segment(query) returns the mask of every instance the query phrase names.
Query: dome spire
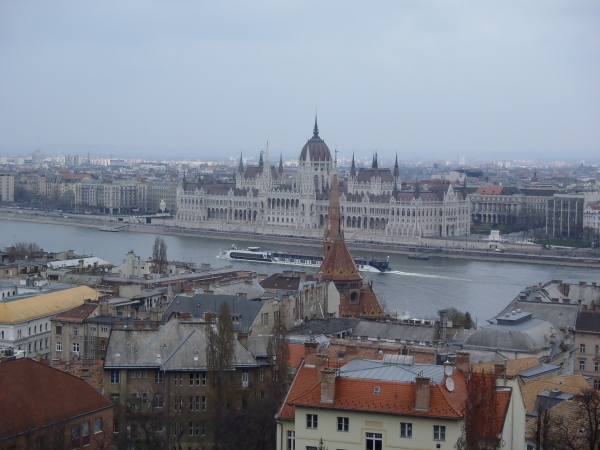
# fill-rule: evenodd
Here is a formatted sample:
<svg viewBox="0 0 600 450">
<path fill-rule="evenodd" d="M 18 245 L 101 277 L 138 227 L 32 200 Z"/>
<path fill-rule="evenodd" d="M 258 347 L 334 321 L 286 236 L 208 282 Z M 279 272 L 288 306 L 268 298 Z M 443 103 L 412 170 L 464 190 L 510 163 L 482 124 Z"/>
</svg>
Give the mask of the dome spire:
<svg viewBox="0 0 600 450">
<path fill-rule="evenodd" d="M 243 166 L 243 161 L 242 152 L 240 152 L 240 157 L 238 171 L 239 173 L 243 174 L 244 171 Z"/>
<path fill-rule="evenodd" d="M 356 175 L 356 171 L 355 162 L 354 151 L 353 153 L 351 167 L 350 172 L 350 176 L 355 177 Z"/>
<path fill-rule="evenodd" d="M 319 137 L 319 131 L 317 121 L 317 111 L 316 109 L 315 116 L 315 123 L 313 131 L 313 136 L 315 137 Z"/>
<path fill-rule="evenodd" d="M 394 168 L 393 176 L 396 180 L 399 176 L 399 170 L 397 154 L 396 152 L 396 154 L 395 163 Z"/>
</svg>

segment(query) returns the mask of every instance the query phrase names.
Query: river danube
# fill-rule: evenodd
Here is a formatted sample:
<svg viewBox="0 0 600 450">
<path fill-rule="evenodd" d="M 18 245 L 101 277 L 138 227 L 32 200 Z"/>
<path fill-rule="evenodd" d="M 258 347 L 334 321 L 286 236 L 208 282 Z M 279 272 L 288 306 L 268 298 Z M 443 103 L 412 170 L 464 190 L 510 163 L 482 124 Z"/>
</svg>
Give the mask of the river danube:
<svg viewBox="0 0 600 450">
<path fill-rule="evenodd" d="M 518 293 L 523 287 L 554 279 L 561 279 L 568 282 L 599 281 L 598 269 L 538 265 L 453 259 L 432 258 L 426 261 L 410 260 L 404 255 L 390 254 L 389 258 L 393 273 L 379 274 L 363 273 L 364 277 L 373 281 L 374 290 L 380 297 L 388 311 L 409 311 L 414 317 L 433 317 L 439 309 L 453 306 L 463 311 L 468 311 L 481 324 L 504 308 Z M 0 221 L 0 245 L 8 246 L 16 242 L 35 242 L 46 251 L 74 250 L 78 253 L 92 254 L 117 265 L 123 260 L 127 251 L 132 250 L 141 257 L 151 256 L 154 234 L 122 231 L 115 233 L 101 232 L 93 228 L 5 221 Z M 214 267 L 221 267 L 231 262 L 216 259 L 219 252 L 234 243 L 240 248 L 257 244 L 247 241 L 163 235 L 168 247 L 168 259 L 198 263 L 209 263 Z M 260 263 L 232 262 L 235 268 L 270 274 L 292 267 Z M 309 249 L 283 245 L 273 245 L 270 249 L 310 251 L 319 252 L 319 249 Z M 388 257 L 382 253 L 368 253 L 378 257 Z M 305 270 L 301 266 L 294 270 Z"/>
</svg>

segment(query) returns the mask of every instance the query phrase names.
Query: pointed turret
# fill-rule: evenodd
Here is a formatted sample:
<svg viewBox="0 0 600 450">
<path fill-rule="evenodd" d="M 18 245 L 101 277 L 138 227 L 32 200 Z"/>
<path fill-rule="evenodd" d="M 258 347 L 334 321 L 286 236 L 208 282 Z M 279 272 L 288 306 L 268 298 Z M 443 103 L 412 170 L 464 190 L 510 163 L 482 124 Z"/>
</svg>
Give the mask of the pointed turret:
<svg viewBox="0 0 600 450">
<path fill-rule="evenodd" d="M 395 178 L 394 183 L 394 187 L 392 191 L 393 198 L 395 199 L 397 198 L 398 190 L 397 180 Z"/>
<path fill-rule="evenodd" d="M 259 172 L 262 172 L 263 170 L 264 164 L 263 157 L 263 153 L 261 150 L 258 166 Z"/>
<path fill-rule="evenodd" d="M 416 179 L 415 178 L 414 196 L 415 199 L 419 199 L 420 195 L 420 185 L 418 180 Z"/>
<path fill-rule="evenodd" d="M 183 175 L 182 188 L 185 192 L 187 182 L 186 177 L 186 173 L 184 169 Z"/>
<path fill-rule="evenodd" d="M 244 173 L 243 160 L 242 153 L 240 153 L 239 165 L 238 170 L 239 173 L 242 174 Z"/>
<path fill-rule="evenodd" d="M 379 176 L 378 167 L 378 157 L 377 152 L 374 153 L 373 166 L 372 166 L 374 170 L 373 176 L 375 177 L 377 177 Z"/>
<path fill-rule="evenodd" d="M 356 175 L 356 169 L 355 164 L 354 151 L 353 153 L 351 167 L 350 171 L 350 175 L 351 177 L 355 177 Z"/>
<path fill-rule="evenodd" d="M 281 152 L 280 154 L 280 160 L 279 164 L 278 173 L 281 177 L 282 176 L 284 171 L 283 167 L 282 154 Z"/>
<path fill-rule="evenodd" d="M 397 152 L 396 155 L 394 168 L 393 177 L 396 179 L 398 179 L 400 174 L 399 173 L 399 168 L 398 163 Z"/>
<path fill-rule="evenodd" d="M 315 113 L 315 123 L 313 131 L 313 137 L 319 137 L 319 131 L 317 121 L 317 113 Z"/>
</svg>

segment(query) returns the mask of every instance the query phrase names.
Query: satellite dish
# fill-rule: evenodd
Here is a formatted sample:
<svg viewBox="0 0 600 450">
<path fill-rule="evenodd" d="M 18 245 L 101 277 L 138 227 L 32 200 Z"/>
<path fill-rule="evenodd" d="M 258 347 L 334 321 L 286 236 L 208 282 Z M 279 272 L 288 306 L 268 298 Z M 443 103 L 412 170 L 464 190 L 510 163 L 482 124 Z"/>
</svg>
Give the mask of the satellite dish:
<svg viewBox="0 0 600 450">
<path fill-rule="evenodd" d="M 446 365 L 444 368 L 444 372 L 447 377 L 448 375 L 448 377 L 453 375 L 453 371 L 454 371 L 453 367 L 450 365 Z"/>
<path fill-rule="evenodd" d="M 453 392 L 455 387 L 453 378 L 450 377 L 446 379 L 446 388 L 449 392 Z"/>
</svg>

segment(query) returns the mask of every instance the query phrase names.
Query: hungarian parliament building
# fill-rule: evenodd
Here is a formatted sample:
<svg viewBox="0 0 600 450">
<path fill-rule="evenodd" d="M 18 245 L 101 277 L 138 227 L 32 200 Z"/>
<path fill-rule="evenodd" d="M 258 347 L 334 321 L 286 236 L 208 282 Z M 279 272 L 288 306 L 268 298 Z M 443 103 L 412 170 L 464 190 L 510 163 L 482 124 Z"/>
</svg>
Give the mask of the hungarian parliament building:
<svg viewBox="0 0 600 450">
<path fill-rule="evenodd" d="M 267 233 L 273 228 L 293 230 L 310 230 L 323 229 L 326 224 L 334 161 L 328 147 L 319 135 L 316 118 L 313 135 L 300 151 L 297 173 L 284 173 L 282 159 L 277 167 L 271 165 L 268 148 L 260 157 L 258 165 L 244 167 L 241 156 L 234 182 L 221 182 L 210 176 L 202 176 L 192 182 L 185 177 L 177 192 L 177 226 L 187 228 L 222 228 L 224 223 L 236 226 L 241 230 L 251 229 L 258 233 Z M 354 231 L 378 230 L 377 234 L 401 237 L 432 237 L 463 236 L 469 233 L 470 206 L 463 189 L 448 183 L 439 183 L 423 187 L 417 182 L 402 185 L 397 159 L 393 170 L 378 167 L 378 156 L 374 156 L 371 167 L 357 169 L 353 158 L 348 177 L 339 184 L 341 215 L 341 221 L 347 236 Z"/>
</svg>

